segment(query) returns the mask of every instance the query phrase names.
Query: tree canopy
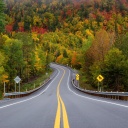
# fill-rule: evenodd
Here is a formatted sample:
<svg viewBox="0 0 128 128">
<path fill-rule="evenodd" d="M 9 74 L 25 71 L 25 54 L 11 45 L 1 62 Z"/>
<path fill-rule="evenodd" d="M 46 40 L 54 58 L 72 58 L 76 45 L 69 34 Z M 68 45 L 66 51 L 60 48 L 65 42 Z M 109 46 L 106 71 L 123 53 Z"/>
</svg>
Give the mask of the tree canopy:
<svg viewBox="0 0 128 128">
<path fill-rule="evenodd" d="M 48 70 L 48 64 L 51 62 L 56 62 L 61 64 L 68 65 L 80 71 L 80 84 L 84 86 L 88 85 L 95 90 L 97 87 L 97 82 L 96 77 L 101 73 L 105 78 L 103 82 L 104 88 L 107 90 L 122 91 L 127 91 L 128 89 L 127 84 L 128 86 L 127 75 L 128 47 L 127 43 L 128 37 L 128 1 L 124 0 L 123 1 L 119 0 L 90 0 L 44 0 L 0 0 L 0 68 L 0 90 L 3 90 L 2 82 L 8 80 L 7 87 L 8 87 L 7 91 L 14 91 L 14 85 L 13 80 L 16 75 L 18 75 L 22 78 L 22 82 L 28 82 L 33 79 L 38 77 L 43 74 Z"/>
<path fill-rule="evenodd" d="M 4 0 L 0 0 L 0 33 L 3 32 L 4 32 L 5 20 L 5 16 L 4 11 L 5 7 Z"/>
</svg>

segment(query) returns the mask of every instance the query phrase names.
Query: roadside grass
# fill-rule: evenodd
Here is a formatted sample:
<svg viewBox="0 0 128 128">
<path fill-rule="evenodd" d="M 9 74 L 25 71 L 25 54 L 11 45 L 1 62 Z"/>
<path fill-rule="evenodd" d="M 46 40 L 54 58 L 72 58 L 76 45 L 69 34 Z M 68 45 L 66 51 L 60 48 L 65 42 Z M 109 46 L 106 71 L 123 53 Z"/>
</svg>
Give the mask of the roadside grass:
<svg viewBox="0 0 128 128">
<path fill-rule="evenodd" d="M 79 86 L 84 89 L 89 90 L 96 90 L 91 84 L 90 85 L 87 79 L 85 75 L 84 77 L 84 75 L 80 73 L 80 77 Z"/>
<path fill-rule="evenodd" d="M 89 90 L 93 90 L 93 91 L 97 89 L 93 88 L 90 84 L 85 83 L 81 81 L 80 83 L 80 87 L 83 89 Z"/>
<path fill-rule="evenodd" d="M 25 83 L 22 85 L 21 86 L 21 92 L 29 91 L 34 89 L 42 85 L 45 80 L 49 78 L 52 72 L 51 70 L 47 72 L 47 75 L 45 74 L 39 77 L 38 78 L 27 83 Z"/>
</svg>

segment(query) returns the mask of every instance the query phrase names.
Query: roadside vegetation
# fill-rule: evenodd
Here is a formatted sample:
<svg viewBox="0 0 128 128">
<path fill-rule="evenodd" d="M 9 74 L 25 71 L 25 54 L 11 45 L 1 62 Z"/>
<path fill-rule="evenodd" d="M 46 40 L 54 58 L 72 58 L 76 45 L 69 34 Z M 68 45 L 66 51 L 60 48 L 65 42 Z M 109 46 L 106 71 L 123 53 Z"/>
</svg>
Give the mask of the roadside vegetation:
<svg viewBox="0 0 128 128">
<path fill-rule="evenodd" d="M 2 95 L 3 89 L 3 82 L 6 82 L 7 88 L 7 92 L 10 92 L 14 90 L 14 78 L 18 75 L 23 81 L 23 83 L 26 83 L 45 74 L 48 69 L 48 64 L 51 62 L 56 62 L 62 64 L 68 65 L 75 69 L 80 70 L 80 82 L 82 87 L 97 90 L 97 76 L 100 75 L 104 76 L 103 85 L 104 89 L 110 91 L 128 91 L 128 46 L 127 42 L 128 38 L 128 1 L 126 0 L 80 0 L 81 1 L 73 0 L 20 0 L 16 1 L 14 0 L 0 0 L 0 95 Z"/>
<path fill-rule="evenodd" d="M 51 68 L 50 70 L 45 73 L 46 74 L 41 75 L 41 76 L 29 81 L 30 82 L 24 83 L 22 83 L 21 90 L 23 92 L 32 90 L 42 85 L 43 85 L 44 82 L 48 79 L 50 79 L 50 76 L 52 72 Z M 18 90 L 17 89 L 17 91 L 18 91 Z"/>
</svg>

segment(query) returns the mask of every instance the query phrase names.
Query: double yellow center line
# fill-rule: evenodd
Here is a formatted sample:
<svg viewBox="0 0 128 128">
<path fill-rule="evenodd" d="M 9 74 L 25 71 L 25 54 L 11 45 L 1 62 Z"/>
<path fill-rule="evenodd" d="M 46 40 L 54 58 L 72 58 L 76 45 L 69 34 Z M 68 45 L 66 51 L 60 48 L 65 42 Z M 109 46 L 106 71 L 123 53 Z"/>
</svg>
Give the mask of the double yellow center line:
<svg viewBox="0 0 128 128">
<path fill-rule="evenodd" d="M 70 128 L 69 125 L 68 118 L 65 105 L 60 95 L 59 91 L 60 85 L 65 74 L 65 70 L 62 68 L 60 68 L 64 71 L 63 75 L 60 80 L 57 87 L 57 99 L 58 103 L 56 115 L 55 121 L 54 128 L 60 128 L 61 116 L 61 110 L 62 108 L 63 122 L 63 128 Z"/>
</svg>

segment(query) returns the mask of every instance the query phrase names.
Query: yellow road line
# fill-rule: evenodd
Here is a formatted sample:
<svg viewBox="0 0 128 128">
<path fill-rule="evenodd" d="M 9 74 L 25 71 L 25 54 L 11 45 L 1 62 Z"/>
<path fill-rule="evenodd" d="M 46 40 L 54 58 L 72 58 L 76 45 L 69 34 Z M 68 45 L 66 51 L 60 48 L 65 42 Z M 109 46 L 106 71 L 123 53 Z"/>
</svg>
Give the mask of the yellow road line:
<svg viewBox="0 0 128 128">
<path fill-rule="evenodd" d="M 54 128 L 60 128 L 60 120 L 61 116 L 60 113 L 61 115 L 60 108 L 60 102 L 58 97 L 57 96 L 58 104 L 57 109 L 56 118 L 54 126 Z"/>
<path fill-rule="evenodd" d="M 64 128 L 70 128 L 69 125 L 68 118 L 65 105 L 59 93 L 59 90 L 61 82 L 65 74 L 65 70 L 62 68 L 61 68 L 64 72 L 61 78 L 57 87 L 57 99 L 58 103 L 56 115 L 55 121 L 54 128 L 60 128 L 60 124 L 61 112 L 61 104 L 62 106 L 63 120 L 63 122 Z"/>
<path fill-rule="evenodd" d="M 59 98 L 62 105 L 63 118 L 63 122 L 64 128 L 70 128 L 69 125 L 68 118 L 65 106 L 63 101 L 60 96 Z"/>
</svg>

